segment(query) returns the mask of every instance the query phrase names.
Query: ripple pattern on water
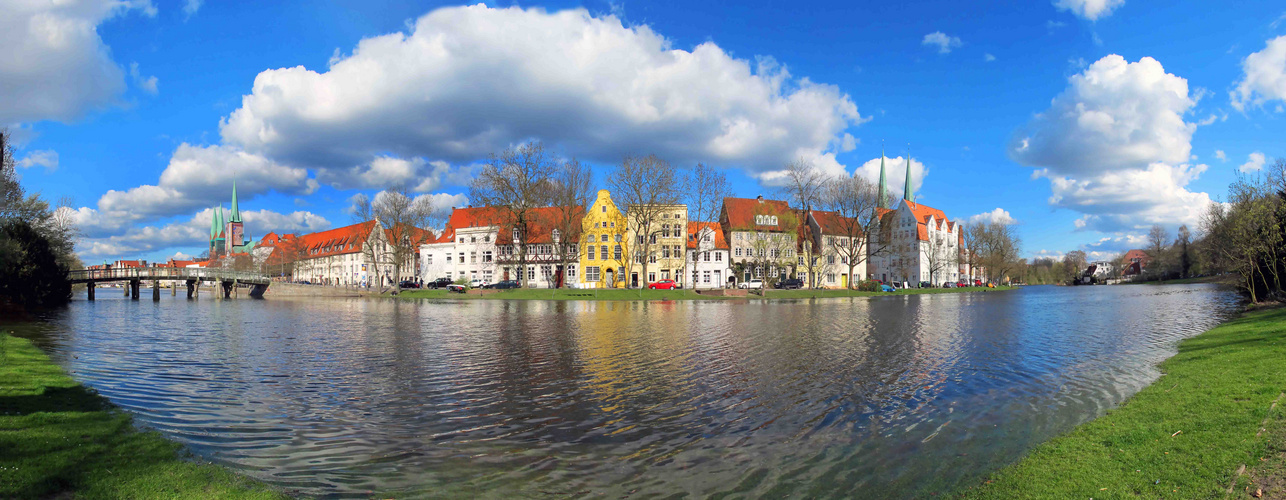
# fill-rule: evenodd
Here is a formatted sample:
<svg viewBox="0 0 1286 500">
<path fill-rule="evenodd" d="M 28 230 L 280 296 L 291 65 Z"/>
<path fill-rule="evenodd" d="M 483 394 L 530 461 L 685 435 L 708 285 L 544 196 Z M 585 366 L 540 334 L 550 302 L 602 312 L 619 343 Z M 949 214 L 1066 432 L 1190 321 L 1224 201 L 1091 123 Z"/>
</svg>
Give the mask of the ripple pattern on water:
<svg viewBox="0 0 1286 500">
<path fill-rule="evenodd" d="M 293 490 L 326 497 L 409 496 L 694 496 L 849 497 L 860 491 L 911 497 L 948 490 L 1016 459 L 1033 445 L 1107 410 L 1160 376 L 1154 364 L 1173 354 L 1176 342 L 1215 325 L 1236 310 L 1234 295 L 1208 285 L 1183 286 L 1033 287 L 1011 292 L 761 302 L 604 302 L 269 300 L 132 302 L 100 295 L 97 302 L 79 302 L 28 331 L 79 379 L 137 416 L 141 424 L 172 436 L 199 455 Z"/>
</svg>

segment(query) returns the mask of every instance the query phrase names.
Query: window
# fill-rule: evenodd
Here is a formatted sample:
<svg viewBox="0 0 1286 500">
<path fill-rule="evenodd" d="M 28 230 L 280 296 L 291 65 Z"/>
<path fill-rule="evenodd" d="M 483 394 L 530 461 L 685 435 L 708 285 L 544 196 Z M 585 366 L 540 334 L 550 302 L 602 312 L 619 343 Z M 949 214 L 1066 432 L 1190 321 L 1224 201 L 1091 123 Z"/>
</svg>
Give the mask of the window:
<svg viewBox="0 0 1286 500">
<path fill-rule="evenodd" d="M 529 266 L 527 269 L 527 275 L 528 273 L 527 279 L 529 280 L 533 280 L 535 279 L 535 275 L 536 267 L 534 266 Z"/>
<path fill-rule="evenodd" d="M 433 263 L 433 254 L 426 254 L 426 258 L 425 260 L 427 265 L 432 265 Z"/>
<path fill-rule="evenodd" d="M 656 252 L 651 252 L 649 256 L 649 263 L 656 263 L 657 261 L 657 256 Z"/>
<path fill-rule="evenodd" d="M 615 226 L 615 222 L 613 221 L 610 222 L 610 227 L 614 228 Z M 619 239 L 619 234 L 618 237 Z"/>
<path fill-rule="evenodd" d="M 458 242 L 462 244 L 464 243 L 464 237 L 459 237 L 459 238 Z"/>
<path fill-rule="evenodd" d="M 601 208 L 601 213 L 606 213 L 606 205 L 602 205 Z"/>
<path fill-rule="evenodd" d="M 486 263 L 492 262 L 493 260 L 492 252 L 488 250 L 483 252 L 483 262 Z"/>
<path fill-rule="evenodd" d="M 671 254 L 670 246 L 669 245 L 666 245 L 662 246 L 662 257 L 667 259 L 670 258 Z"/>
<path fill-rule="evenodd" d="M 461 252 L 457 255 L 459 256 L 459 260 L 458 262 L 462 264 L 465 262 L 464 254 L 465 253 Z"/>
<path fill-rule="evenodd" d="M 446 278 L 448 279 L 452 279 L 452 273 L 451 271 L 447 271 L 446 274 Z"/>
<path fill-rule="evenodd" d="M 836 279 L 835 273 L 828 273 L 827 276 L 827 282 L 832 284 L 835 283 Z"/>
<path fill-rule="evenodd" d="M 483 277 L 484 281 L 489 282 L 491 282 L 493 273 L 491 270 L 484 270 L 483 273 Z"/>
<path fill-rule="evenodd" d="M 805 261 L 804 257 L 800 256 L 797 260 L 798 261 L 798 265 L 805 265 Z"/>
<path fill-rule="evenodd" d="M 474 252 L 470 252 L 470 263 L 474 265 L 477 261 L 477 253 L 476 251 Z"/>
<path fill-rule="evenodd" d="M 587 266 L 585 275 L 586 281 L 591 282 L 595 282 L 599 281 L 600 277 L 600 268 L 596 266 Z"/>
<path fill-rule="evenodd" d="M 609 238 L 608 234 L 602 234 L 600 237 L 600 242 L 605 242 L 603 243 L 609 242 Z"/>
<path fill-rule="evenodd" d="M 591 234 L 590 234 L 588 238 L 588 241 L 592 243 L 595 242 L 595 235 Z"/>
<path fill-rule="evenodd" d="M 595 251 L 596 247 L 592 245 L 587 245 L 587 260 L 596 260 L 595 254 L 596 255 Z"/>
<path fill-rule="evenodd" d="M 655 282 L 656 280 L 656 274 L 653 272 L 649 272 L 648 275 L 648 281 L 651 282 Z"/>
<path fill-rule="evenodd" d="M 566 275 L 568 279 L 574 279 L 576 276 L 576 267 L 574 266 L 569 266 L 566 270 Z"/>
<path fill-rule="evenodd" d="M 559 239 L 560 233 L 558 229 L 553 229 L 552 232 L 552 239 L 556 241 L 560 240 Z"/>
<path fill-rule="evenodd" d="M 615 245 L 613 249 L 613 259 L 618 261 L 622 259 L 622 245 Z"/>
<path fill-rule="evenodd" d="M 657 238 L 656 234 L 652 234 L 650 235 L 649 236 L 649 244 L 654 244 L 657 242 Z"/>
<path fill-rule="evenodd" d="M 666 280 L 664 279 L 669 279 L 670 275 L 670 271 L 668 270 L 662 270 L 661 273 L 661 279 Z"/>
<path fill-rule="evenodd" d="M 477 239 L 476 236 L 471 236 L 470 238 L 470 242 L 472 243 L 476 243 Z"/>
<path fill-rule="evenodd" d="M 447 263 L 451 263 L 452 261 L 452 254 L 448 253 L 446 255 L 446 261 Z"/>
<path fill-rule="evenodd" d="M 835 264 L 836 260 L 834 255 L 828 255 L 827 258 L 827 263 L 830 264 Z"/>
<path fill-rule="evenodd" d="M 707 270 L 703 272 L 703 282 L 707 284 L 711 283 L 711 271 Z"/>
<path fill-rule="evenodd" d="M 548 281 L 552 281 L 553 269 L 552 265 L 541 265 L 541 274 L 544 280 L 548 282 Z"/>
<path fill-rule="evenodd" d="M 616 234 L 614 240 L 615 242 L 620 243 L 622 242 L 622 235 L 620 234 Z"/>
<path fill-rule="evenodd" d="M 711 234 L 708 232 L 706 233 L 705 233 L 702 240 L 708 242 L 712 240 Z"/>
<path fill-rule="evenodd" d="M 722 252 L 715 251 L 717 252 L 714 253 L 716 262 L 720 262 L 723 260 L 722 257 Z"/>
<path fill-rule="evenodd" d="M 489 235 L 484 235 L 483 238 L 483 242 L 489 242 Z"/>
<path fill-rule="evenodd" d="M 512 232 L 513 239 L 515 242 L 520 240 L 519 239 L 519 230 L 515 227 Z"/>
<path fill-rule="evenodd" d="M 603 245 L 601 246 L 600 247 L 600 254 L 604 260 L 608 258 L 608 246 L 604 245 Z"/>
<path fill-rule="evenodd" d="M 662 236 L 667 238 L 670 237 L 670 225 L 668 224 L 663 224 L 662 229 Z"/>
<path fill-rule="evenodd" d="M 742 249 L 741 247 L 737 247 L 735 250 L 735 256 L 740 257 L 742 256 Z"/>
<path fill-rule="evenodd" d="M 711 252 L 709 251 L 704 251 L 703 254 L 703 260 L 707 262 L 711 261 Z"/>
</svg>

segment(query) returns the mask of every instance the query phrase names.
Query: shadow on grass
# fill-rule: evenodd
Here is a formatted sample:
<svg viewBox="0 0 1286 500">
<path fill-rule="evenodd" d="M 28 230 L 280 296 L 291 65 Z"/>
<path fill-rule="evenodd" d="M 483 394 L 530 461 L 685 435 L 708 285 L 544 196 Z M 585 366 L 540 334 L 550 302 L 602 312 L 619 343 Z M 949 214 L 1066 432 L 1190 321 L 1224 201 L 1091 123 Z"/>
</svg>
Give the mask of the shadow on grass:
<svg viewBox="0 0 1286 500">
<path fill-rule="evenodd" d="M 72 387 L 48 387 L 44 389 L 43 394 L 35 395 L 0 396 L 0 415 L 20 416 L 43 412 L 89 412 L 104 411 L 109 409 L 113 406 L 103 397 L 91 389 L 79 385 Z"/>
</svg>

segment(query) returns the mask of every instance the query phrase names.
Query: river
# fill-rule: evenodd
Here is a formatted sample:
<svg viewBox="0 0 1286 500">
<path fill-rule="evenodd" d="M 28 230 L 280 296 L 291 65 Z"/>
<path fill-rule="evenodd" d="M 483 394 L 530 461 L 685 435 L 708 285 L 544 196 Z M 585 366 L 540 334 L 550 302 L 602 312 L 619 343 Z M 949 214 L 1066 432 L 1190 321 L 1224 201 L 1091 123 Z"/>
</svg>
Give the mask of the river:
<svg viewBox="0 0 1286 500">
<path fill-rule="evenodd" d="M 1175 353 L 1178 341 L 1213 327 L 1237 312 L 1237 296 L 1213 285 L 1030 287 L 1004 292 L 807 300 L 683 302 L 415 301 L 348 299 L 188 300 L 165 293 L 160 302 L 131 301 L 106 292 L 48 315 L 42 322 L 3 326 L 38 343 L 79 380 L 135 415 L 137 423 L 187 445 L 197 455 L 294 492 L 327 497 L 584 496 L 725 496 L 900 498 L 950 492 L 1020 458 L 1031 447 L 1114 407 L 1161 375 L 1154 365 Z"/>
</svg>

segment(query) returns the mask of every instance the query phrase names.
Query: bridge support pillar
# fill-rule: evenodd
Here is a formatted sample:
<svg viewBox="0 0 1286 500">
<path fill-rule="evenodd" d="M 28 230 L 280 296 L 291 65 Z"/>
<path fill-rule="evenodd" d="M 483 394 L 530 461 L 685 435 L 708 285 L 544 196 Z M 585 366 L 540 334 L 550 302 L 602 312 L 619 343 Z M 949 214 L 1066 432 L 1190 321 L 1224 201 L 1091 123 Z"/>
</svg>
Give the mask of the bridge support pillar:
<svg viewBox="0 0 1286 500">
<path fill-rule="evenodd" d="M 124 297 L 128 298 L 130 294 L 130 289 L 129 282 L 125 282 L 127 283 L 122 284 L 123 294 Z"/>
<path fill-rule="evenodd" d="M 160 280 L 152 280 L 152 300 L 155 302 L 160 300 Z"/>
<path fill-rule="evenodd" d="M 233 282 L 229 281 L 223 281 L 221 283 L 223 290 L 223 298 L 227 299 L 231 298 L 231 294 L 233 289 Z"/>
<path fill-rule="evenodd" d="M 193 280 L 186 281 L 187 293 L 187 299 L 195 299 L 195 292 L 197 288 L 197 281 Z"/>
<path fill-rule="evenodd" d="M 133 279 L 129 281 L 129 295 L 132 300 L 138 300 L 140 291 L 141 281 L 137 279 Z"/>
<path fill-rule="evenodd" d="M 90 302 L 95 300 L 95 285 L 93 282 L 89 282 L 86 284 L 87 288 L 87 298 Z"/>
<path fill-rule="evenodd" d="M 172 296 L 176 296 L 177 294 L 177 281 L 171 280 L 170 283 L 171 286 Z"/>
<path fill-rule="evenodd" d="M 250 296 L 253 298 L 262 298 L 269 286 L 268 284 L 254 284 L 250 292 Z"/>
</svg>

